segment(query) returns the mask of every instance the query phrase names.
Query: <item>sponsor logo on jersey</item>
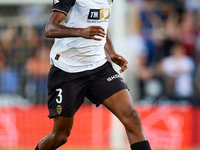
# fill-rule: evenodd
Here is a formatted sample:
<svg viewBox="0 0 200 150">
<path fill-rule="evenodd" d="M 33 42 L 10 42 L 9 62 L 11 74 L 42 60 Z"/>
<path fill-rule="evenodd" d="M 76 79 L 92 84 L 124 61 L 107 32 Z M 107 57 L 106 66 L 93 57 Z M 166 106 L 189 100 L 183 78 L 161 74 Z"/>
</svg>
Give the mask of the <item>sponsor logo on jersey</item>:
<svg viewBox="0 0 200 150">
<path fill-rule="evenodd" d="M 105 8 L 101 9 L 90 9 L 89 14 L 87 19 L 92 20 L 105 20 L 110 18 L 110 8 Z"/>
<path fill-rule="evenodd" d="M 56 4 L 60 2 L 59 0 L 54 0 L 54 4 Z"/>
<path fill-rule="evenodd" d="M 115 79 L 120 78 L 121 78 L 119 74 L 116 74 L 112 76 L 106 79 L 108 80 L 106 81 L 110 82 Z"/>
</svg>

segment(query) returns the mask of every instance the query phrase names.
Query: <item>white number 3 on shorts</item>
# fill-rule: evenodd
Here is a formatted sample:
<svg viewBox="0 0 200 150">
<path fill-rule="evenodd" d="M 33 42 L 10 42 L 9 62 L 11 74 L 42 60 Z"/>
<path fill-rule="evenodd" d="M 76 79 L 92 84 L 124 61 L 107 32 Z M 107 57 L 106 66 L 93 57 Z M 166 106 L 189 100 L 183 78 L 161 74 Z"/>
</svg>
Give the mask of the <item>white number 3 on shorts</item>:
<svg viewBox="0 0 200 150">
<path fill-rule="evenodd" d="M 57 97 L 56 101 L 58 104 L 62 103 L 62 89 L 60 88 L 55 90 L 59 92 L 58 95 L 58 99 Z"/>
</svg>

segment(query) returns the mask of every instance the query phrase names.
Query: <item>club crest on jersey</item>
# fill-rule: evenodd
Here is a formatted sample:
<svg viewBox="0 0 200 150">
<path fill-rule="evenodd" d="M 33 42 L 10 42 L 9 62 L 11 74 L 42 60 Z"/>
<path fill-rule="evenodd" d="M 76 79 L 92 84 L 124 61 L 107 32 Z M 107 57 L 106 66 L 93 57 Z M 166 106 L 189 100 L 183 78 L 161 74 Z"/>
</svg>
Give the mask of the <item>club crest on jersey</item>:
<svg viewBox="0 0 200 150">
<path fill-rule="evenodd" d="M 87 19 L 92 20 L 105 20 L 110 18 L 110 8 L 105 8 L 101 9 L 90 9 L 89 14 Z"/>
<path fill-rule="evenodd" d="M 57 113 L 60 115 L 62 111 L 62 106 L 61 105 L 57 105 L 56 110 L 57 108 Z"/>
<path fill-rule="evenodd" d="M 54 4 L 56 4 L 60 2 L 59 0 L 54 0 Z"/>
</svg>

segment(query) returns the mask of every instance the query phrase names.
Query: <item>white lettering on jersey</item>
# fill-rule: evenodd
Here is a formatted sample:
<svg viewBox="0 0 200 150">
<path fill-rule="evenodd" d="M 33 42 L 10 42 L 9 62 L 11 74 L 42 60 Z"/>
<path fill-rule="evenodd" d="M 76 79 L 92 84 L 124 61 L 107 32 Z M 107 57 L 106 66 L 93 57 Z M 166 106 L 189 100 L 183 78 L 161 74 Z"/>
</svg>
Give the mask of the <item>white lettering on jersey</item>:
<svg viewBox="0 0 200 150">
<path fill-rule="evenodd" d="M 91 18 L 98 18 L 98 12 L 91 12 Z"/>
</svg>

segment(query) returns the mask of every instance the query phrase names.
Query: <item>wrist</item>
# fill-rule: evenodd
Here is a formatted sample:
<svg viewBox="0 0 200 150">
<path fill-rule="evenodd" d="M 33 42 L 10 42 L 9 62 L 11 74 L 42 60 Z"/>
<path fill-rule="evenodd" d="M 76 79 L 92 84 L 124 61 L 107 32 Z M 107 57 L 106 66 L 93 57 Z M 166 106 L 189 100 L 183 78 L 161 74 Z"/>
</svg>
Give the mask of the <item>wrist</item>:
<svg viewBox="0 0 200 150">
<path fill-rule="evenodd" d="M 79 37 L 83 37 L 83 28 L 80 28 L 76 29 L 76 36 Z"/>
<path fill-rule="evenodd" d="M 114 52 L 110 52 L 109 55 L 111 59 L 116 57 L 118 55 Z"/>
</svg>

